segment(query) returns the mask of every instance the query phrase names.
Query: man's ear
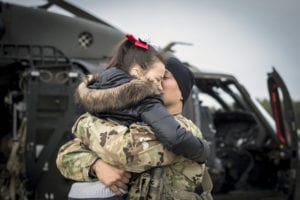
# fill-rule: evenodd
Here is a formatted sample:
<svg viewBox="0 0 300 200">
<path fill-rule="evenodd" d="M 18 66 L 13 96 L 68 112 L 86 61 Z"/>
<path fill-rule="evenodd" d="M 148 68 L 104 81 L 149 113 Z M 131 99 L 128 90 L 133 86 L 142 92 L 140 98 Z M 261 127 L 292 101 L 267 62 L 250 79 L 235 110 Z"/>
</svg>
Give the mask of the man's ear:
<svg viewBox="0 0 300 200">
<path fill-rule="evenodd" d="M 134 66 L 130 68 L 129 73 L 130 75 L 136 78 L 141 78 L 143 76 L 142 69 L 139 65 L 134 65 Z"/>
</svg>

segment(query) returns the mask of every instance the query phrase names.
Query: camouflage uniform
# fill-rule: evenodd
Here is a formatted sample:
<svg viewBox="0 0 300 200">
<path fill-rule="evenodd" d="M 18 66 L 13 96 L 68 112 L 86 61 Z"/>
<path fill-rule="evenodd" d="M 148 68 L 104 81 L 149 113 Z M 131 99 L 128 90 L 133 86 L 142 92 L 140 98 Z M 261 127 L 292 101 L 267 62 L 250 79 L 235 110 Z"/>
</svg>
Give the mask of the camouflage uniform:
<svg viewBox="0 0 300 200">
<path fill-rule="evenodd" d="M 72 140 L 63 145 L 60 149 L 58 153 L 56 161 L 57 167 L 60 171 L 63 176 L 70 179 L 77 181 L 97 181 L 97 179 L 91 177 L 90 174 L 90 168 L 99 157 L 98 158 L 97 154 L 86 148 L 78 138 L 76 138 Z"/>
<path fill-rule="evenodd" d="M 153 81 L 134 79 L 122 71 L 115 68 L 108 69 L 98 78 L 92 76 L 78 86 L 77 93 L 78 102 L 88 113 L 87 113 L 79 117 L 72 130 L 77 138 L 63 145 L 58 153 L 57 162 L 57 167 L 65 177 L 78 181 L 98 181 L 89 176 L 90 168 L 95 161 L 100 158 L 106 162 L 116 167 L 127 171 L 139 173 L 143 172 L 132 184 L 128 198 L 131 199 L 173 199 L 172 195 L 179 191 L 189 193 L 194 196 L 188 199 L 201 199 L 201 197 L 194 192 L 197 186 L 201 183 L 205 166 L 198 163 L 176 155 L 165 149 L 163 145 L 157 140 L 149 126 L 142 123 L 137 123 L 136 117 L 131 121 L 127 121 L 128 126 L 124 126 L 113 120 L 95 117 L 89 113 L 105 113 L 113 110 L 122 111 L 127 108 L 140 102 L 147 97 L 159 95 L 161 91 Z M 202 137 L 198 128 L 189 120 L 178 114 L 177 120 L 197 137 Z M 190 138 L 187 132 L 187 136 L 171 142 L 181 143 L 183 139 Z M 130 80 L 129 82 L 116 84 L 114 80 L 125 80 Z M 160 116 L 158 110 L 149 109 L 153 112 L 148 113 Z M 200 157 L 205 154 L 198 155 L 199 149 L 195 149 L 192 153 Z M 160 124 L 164 125 L 163 118 Z M 127 116 L 127 112 L 123 113 Z"/>
<path fill-rule="evenodd" d="M 178 156 L 167 150 L 157 141 L 150 127 L 142 123 L 132 123 L 129 127 L 123 126 L 112 120 L 104 120 L 87 113 L 78 118 L 73 128 L 73 132 L 77 138 L 61 147 L 57 160 L 57 165 L 62 174 L 66 177 L 79 181 L 93 181 L 89 175 L 90 166 L 100 157 L 104 161 L 116 167 L 127 171 L 139 173 L 146 171 L 133 182 L 128 197 L 130 199 L 140 199 L 144 198 L 159 199 L 181 199 L 184 197 L 187 199 L 204 199 L 195 193 L 196 187 L 200 185 L 202 181 L 205 165 L 187 159 L 181 156 Z M 181 115 L 177 115 L 176 118 L 184 128 L 185 127 L 198 137 L 202 137 L 200 130 L 192 122 Z M 164 166 L 156 178 L 154 175 L 160 170 L 150 169 L 154 167 Z"/>
</svg>

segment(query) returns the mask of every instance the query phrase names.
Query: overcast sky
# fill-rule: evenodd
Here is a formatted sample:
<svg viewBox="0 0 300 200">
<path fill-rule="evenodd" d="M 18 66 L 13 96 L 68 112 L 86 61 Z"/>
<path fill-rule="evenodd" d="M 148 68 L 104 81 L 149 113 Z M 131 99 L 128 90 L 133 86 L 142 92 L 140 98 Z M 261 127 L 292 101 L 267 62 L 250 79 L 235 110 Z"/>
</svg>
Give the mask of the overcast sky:
<svg viewBox="0 0 300 200">
<path fill-rule="evenodd" d="M 89 0 L 69 0 L 68 2 L 77 5 L 125 32 L 148 38 L 152 42 L 158 45 L 163 46 L 173 41 L 179 41 L 193 43 L 193 46 L 175 46 L 176 54 L 180 59 L 202 68 L 234 74 L 255 98 L 268 98 L 266 81 L 267 73 L 271 71 L 273 65 L 284 79 L 293 99 L 300 101 L 300 0 L 294 0 L 170 0 Z M 7 0 L 5 2 L 34 3 L 38 4 L 46 1 L 36 0 L 27 1 Z"/>
</svg>

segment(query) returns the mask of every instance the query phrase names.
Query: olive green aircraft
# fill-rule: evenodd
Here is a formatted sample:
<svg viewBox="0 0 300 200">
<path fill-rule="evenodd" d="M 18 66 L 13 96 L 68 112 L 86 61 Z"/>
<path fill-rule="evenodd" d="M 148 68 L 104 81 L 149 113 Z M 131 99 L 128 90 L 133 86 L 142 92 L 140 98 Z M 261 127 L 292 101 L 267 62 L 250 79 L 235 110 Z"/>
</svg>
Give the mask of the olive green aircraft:
<svg viewBox="0 0 300 200">
<path fill-rule="evenodd" d="M 82 113 L 73 100 L 74 91 L 83 75 L 102 71 L 111 57 L 114 48 L 124 37 L 124 33 L 108 23 L 65 1 L 48 0 L 44 5 L 29 7 L 0 2 L 0 118 L 1 122 L 0 131 L 0 199 L 14 200 L 19 199 L 67 199 L 68 190 L 72 181 L 63 177 L 56 168 L 55 161 L 59 147 L 72 137 L 71 128 L 76 118 Z M 213 193 L 214 199 L 247 200 L 259 199 L 270 200 L 293 200 L 300 199 L 299 192 L 300 185 L 299 178 L 300 169 L 298 161 L 298 150 L 295 117 L 288 90 L 280 76 L 274 68 L 266 77 L 270 93 L 270 101 L 273 111 L 273 117 L 262 108 L 233 75 L 206 71 L 186 63 L 194 73 L 196 80 L 193 90 L 183 113 L 198 125 L 211 146 L 212 154 L 207 163 L 214 185 Z M 50 12 L 49 8 L 54 5 L 70 13 L 70 16 Z M 175 43 L 160 49 L 165 53 L 171 53 Z"/>
</svg>

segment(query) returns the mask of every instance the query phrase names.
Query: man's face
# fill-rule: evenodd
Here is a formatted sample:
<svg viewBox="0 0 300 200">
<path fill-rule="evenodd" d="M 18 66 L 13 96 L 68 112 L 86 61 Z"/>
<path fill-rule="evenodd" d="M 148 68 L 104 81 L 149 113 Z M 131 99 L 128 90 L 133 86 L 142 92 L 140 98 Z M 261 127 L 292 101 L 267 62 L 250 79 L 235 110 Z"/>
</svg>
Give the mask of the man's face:
<svg viewBox="0 0 300 200">
<path fill-rule="evenodd" d="M 164 78 L 162 82 L 163 92 L 163 99 L 165 106 L 169 106 L 183 102 L 182 101 L 182 95 L 176 80 L 172 74 L 167 69 L 165 72 Z"/>
</svg>

